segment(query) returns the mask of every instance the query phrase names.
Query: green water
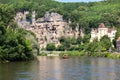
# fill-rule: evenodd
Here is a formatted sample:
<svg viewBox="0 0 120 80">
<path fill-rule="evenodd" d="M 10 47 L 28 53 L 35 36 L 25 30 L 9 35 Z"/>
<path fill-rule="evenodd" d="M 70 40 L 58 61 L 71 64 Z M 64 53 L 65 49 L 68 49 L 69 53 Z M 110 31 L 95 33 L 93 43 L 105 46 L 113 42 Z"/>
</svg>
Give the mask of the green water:
<svg viewBox="0 0 120 80">
<path fill-rule="evenodd" d="M 39 57 L 38 60 L 36 60 L 28 62 L 16 62 L 0 64 L 0 80 L 120 80 L 120 60 L 109 59 L 101 58 L 91 58 L 83 57 L 85 58 L 77 57 L 71 57 L 68 59 L 63 59 L 59 57 Z"/>
</svg>

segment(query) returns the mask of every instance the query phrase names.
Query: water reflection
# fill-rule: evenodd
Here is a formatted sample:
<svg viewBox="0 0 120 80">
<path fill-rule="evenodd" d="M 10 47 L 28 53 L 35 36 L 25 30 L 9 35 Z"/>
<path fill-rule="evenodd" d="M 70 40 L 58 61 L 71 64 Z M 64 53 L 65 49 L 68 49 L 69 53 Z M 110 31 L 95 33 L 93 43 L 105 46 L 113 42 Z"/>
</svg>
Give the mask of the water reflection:
<svg viewBox="0 0 120 80">
<path fill-rule="evenodd" d="M 40 63 L 39 67 L 41 71 L 40 74 L 41 75 L 43 75 L 39 77 L 40 79 L 41 80 L 115 80 L 120 79 L 119 75 L 120 75 L 120 62 L 118 62 L 118 60 L 109 59 L 99 58 L 80 58 L 76 57 L 68 59 L 61 59 L 57 57 L 49 58 L 51 57 L 45 57 L 44 61 L 43 62 L 43 57 L 38 58 L 40 59 Z M 119 64 L 115 64 L 118 63 L 119 63 Z M 45 66 L 42 66 L 43 65 Z"/>
<path fill-rule="evenodd" d="M 39 72 L 40 70 L 39 75 L 39 79 L 42 80 L 46 80 L 44 79 L 48 80 L 50 79 L 53 80 L 60 79 L 62 77 L 61 74 L 61 62 L 60 58 L 56 57 L 46 57 L 48 58 L 44 57 L 39 57 Z"/>
<path fill-rule="evenodd" d="M 31 61 L 29 62 L 20 62 L 8 63 L 0 64 L 0 80 L 34 80 L 36 77 L 36 71 L 37 65 L 36 67 L 37 63 L 36 61 Z M 37 78 L 36 80 L 38 80 Z"/>
<path fill-rule="evenodd" d="M 100 58 L 95 60 L 93 60 L 95 59 L 91 60 L 91 65 L 95 67 L 91 68 L 91 75 L 92 73 L 91 80 L 92 80 L 96 78 L 98 80 L 119 80 L 120 78 L 118 75 L 120 75 L 120 72 L 119 74 L 120 70 L 120 68 L 119 70 L 120 66 L 118 68 L 118 65 L 119 65 L 120 65 L 120 64 L 119 64 L 116 64 L 119 62 L 112 59 L 108 59 L 110 60 Z"/>
<path fill-rule="evenodd" d="M 118 60 L 109 59 L 101 58 L 97 58 L 79 57 L 72 57 L 68 59 L 63 59 L 59 57 L 38 57 L 38 61 L 25 62 L 21 62 L 11 63 L 0 64 L 0 80 L 118 80 L 120 79 L 119 74 L 120 76 L 120 61 Z"/>
</svg>

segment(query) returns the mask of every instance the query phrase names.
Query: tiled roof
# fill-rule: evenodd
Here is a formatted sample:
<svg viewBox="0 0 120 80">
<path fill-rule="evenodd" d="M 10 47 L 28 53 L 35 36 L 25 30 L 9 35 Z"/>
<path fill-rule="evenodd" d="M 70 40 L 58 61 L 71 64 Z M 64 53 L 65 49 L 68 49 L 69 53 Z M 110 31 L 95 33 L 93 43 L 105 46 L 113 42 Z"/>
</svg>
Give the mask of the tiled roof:
<svg viewBox="0 0 120 80">
<path fill-rule="evenodd" d="M 106 28 L 104 24 L 105 23 L 101 23 L 99 26 L 99 28 Z"/>
</svg>

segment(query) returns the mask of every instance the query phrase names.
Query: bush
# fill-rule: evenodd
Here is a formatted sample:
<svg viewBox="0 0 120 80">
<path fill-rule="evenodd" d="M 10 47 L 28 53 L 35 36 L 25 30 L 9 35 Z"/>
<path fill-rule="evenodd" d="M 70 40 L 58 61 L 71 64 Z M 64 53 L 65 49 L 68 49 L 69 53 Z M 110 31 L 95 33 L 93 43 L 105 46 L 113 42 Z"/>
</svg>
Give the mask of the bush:
<svg viewBox="0 0 120 80">
<path fill-rule="evenodd" d="M 40 56 L 47 56 L 47 53 L 43 52 L 38 55 Z"/>
<path fill-rule="evenodd" d="M 64 51 L 65 49 L 66 48 L 62 45 L 60 45 L 57 47 L 57 51 Z"/>
<path fill-rule="evenodd" d="M 49 43 L 48 45 L 47 43 L 46 50 L 48 51 L 52 51 L 56 50 L 55 44 L 53 43 Z"/>
</svg>

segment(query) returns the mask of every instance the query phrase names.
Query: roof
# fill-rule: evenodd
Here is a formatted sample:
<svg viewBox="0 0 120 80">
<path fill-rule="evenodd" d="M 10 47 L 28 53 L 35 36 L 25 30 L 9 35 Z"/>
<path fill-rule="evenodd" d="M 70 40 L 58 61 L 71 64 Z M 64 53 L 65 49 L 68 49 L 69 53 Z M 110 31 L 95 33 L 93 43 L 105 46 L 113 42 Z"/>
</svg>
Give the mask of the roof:
<svg viewBox="0 0 120 80">
<path fill-rule="evenodd" d="M 113 30 L 112 29 L 108 29 L 108 33 L 111 33 Z"/>
<path fill-rule="evenodd" d="M 104 24 L 105 23 L 101 23 L 99 26 L 99 28 L 106 28 Z"/>
</svg>

